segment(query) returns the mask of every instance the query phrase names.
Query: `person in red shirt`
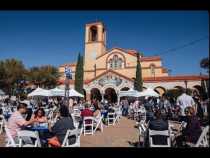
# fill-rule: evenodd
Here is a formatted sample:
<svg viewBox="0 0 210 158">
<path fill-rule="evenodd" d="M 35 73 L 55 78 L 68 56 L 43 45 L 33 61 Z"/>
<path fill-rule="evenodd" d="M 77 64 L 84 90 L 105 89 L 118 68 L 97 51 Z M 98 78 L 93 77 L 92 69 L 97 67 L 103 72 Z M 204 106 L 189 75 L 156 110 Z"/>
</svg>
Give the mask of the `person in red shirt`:
<svg viewBox="0 0 210 158">
<path fill-rule="evenodd" d="M 81 119 L 79 124 L 79 128 L 83 127 L 82 126 L 84 117 L 93 117 L 93 110 L 92 112 L 89 108 L 90 106 L 87 102 L 84 106 L 85 108 L 86 109 L 82 110 L 81 115 Z M 89 121 L 85 122 L 89 124 L 90 122 Z"/>
</svg>

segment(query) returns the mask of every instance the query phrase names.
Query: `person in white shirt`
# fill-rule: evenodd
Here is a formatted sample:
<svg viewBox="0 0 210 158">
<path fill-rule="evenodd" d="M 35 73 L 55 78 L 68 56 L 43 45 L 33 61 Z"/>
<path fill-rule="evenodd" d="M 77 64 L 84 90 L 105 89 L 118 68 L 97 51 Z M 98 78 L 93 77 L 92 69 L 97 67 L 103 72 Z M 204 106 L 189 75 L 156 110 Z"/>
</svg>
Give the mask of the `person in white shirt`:
<svg viewBox="0 0 210 158">
<path fill-rule="evenodd" d="M 189 94 L 188 96 L 184 90 L 181 91 L 183 91 L 182 95 L 180 95 L 177 99 L 177 105 L 180 106 L 181 110 L 181 115 L 184 116 L 185 116 L 184 109 L 187 107 L 194 107 L 195 105 L 195 103 L 193 99 Z"/>
</svg>

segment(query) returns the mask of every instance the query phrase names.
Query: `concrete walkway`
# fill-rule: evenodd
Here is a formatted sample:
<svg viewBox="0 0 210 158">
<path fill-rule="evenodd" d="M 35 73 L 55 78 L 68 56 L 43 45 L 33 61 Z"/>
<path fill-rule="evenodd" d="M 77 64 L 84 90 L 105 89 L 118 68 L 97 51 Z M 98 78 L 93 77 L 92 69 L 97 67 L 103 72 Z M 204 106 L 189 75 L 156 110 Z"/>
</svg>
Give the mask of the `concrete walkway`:
<svg viewBox="0 0 210 158">
<path fill-rule="evenodd" d="M 83 134 L 81 137 L 81 147 L 131 147 L 131 145 L 129 145 L 129 141 L 133 143 L 138 141 L 139 137 L 138 129 L 133 127 L 135 126 L 135 121 L 127 119 L 128 118 L 123 117 L 119 120 L 121 121 L 114 126 L 112 126 L 104 127 L 104 131 L 102 132 L 98 131 L 93 135 L 88 135 L 84 136 Z"/>
</svg>

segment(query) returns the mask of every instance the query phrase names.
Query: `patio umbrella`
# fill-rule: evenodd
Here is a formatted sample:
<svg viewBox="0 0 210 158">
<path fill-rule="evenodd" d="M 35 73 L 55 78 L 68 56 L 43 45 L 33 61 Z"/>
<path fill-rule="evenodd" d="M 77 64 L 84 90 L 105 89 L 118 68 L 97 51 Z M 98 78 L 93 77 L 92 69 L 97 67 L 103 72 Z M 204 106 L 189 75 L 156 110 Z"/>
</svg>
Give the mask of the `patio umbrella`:
<svg viewBox="0 0 210 158">
<path fill-rule="evenodd" d="M 28 94 L 28 97 L 37 96 L 52 96 L 52 94 L 50 90 L 43 89 L 38 87 L 38 88 L 35 89 L 35 90 Z"/>
</svg>

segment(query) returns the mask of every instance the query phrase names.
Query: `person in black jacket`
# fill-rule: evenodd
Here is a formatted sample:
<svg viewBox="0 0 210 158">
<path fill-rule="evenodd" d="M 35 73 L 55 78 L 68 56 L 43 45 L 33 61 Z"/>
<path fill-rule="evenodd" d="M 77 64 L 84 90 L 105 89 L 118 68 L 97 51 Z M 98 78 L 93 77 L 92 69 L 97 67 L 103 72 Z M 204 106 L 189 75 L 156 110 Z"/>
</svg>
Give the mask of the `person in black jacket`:
<svg viewBox="0 0 210 158">
<path fill-rule="evenodd" d="M 56 135 L 58 139 L 61 144 L 62 144 L 66 134 L 67 130 L 71 129 L 69 130 L 75 129 L 73 122 L 73 120 L 71 116 L 67 107 L 68 106 L 61 106 L 59 111 L 60 115 L 60 118 L 54 125 L 51 129 L 51 132 L 55 137 Z M 69 144 L 73 144 L 76 140 L 76 139 L 75 135 L 74 137 L 70 137 Z"/>
<path fill-rule="evenodd" d="M 155 112 L 155 119 L 150 121 L 149 125 L 149 129 L 154 130 L 163 131 L 164 130 L 168 130 L 168 122 L 163 120 L 161 116 L 161 112 L 162 111 L 158 110 Z"/>
<path fill-rule="evenodd" d="M 161 116 L 161 111 L 159 110 L 157 110 L 154 115 L 155 115 L 155 119 L 150 121 L 149 125 L 149 129 L 152 130 L 161 131 L 168 130 L 169 126 L 168 127 L 168 122 L 163 120 Z M 167 138 L 166 136 L 154 135 L 156 136 L 152 136 L 153 140 L 153 143 L 156 144 L 167 144 Z M 149 134 L 148 132 L 148 134 L 147 137 Z M 148 142 L 148 139 L 147 140 Z"/>
</svg>

